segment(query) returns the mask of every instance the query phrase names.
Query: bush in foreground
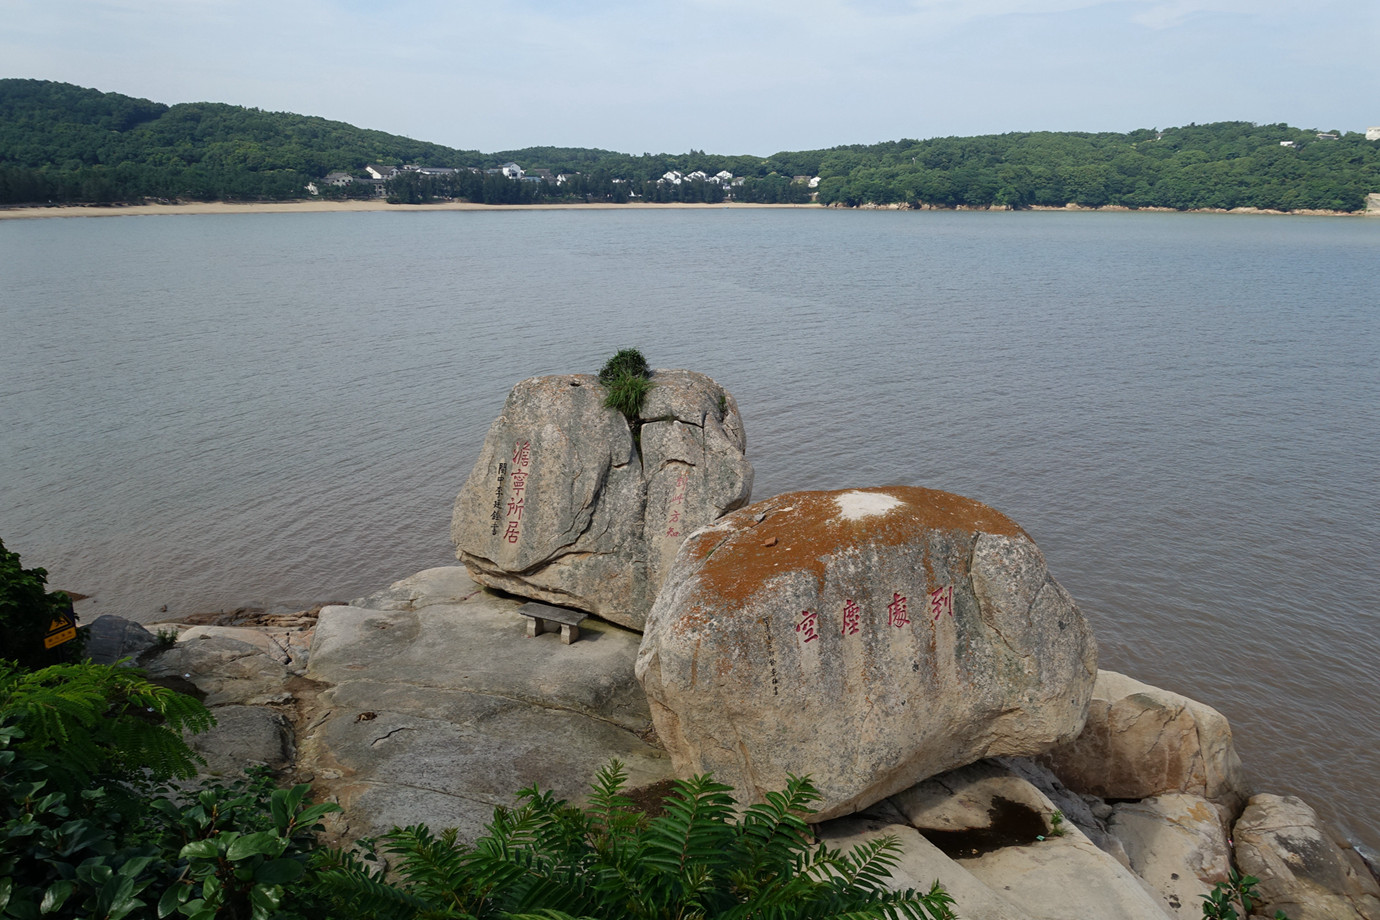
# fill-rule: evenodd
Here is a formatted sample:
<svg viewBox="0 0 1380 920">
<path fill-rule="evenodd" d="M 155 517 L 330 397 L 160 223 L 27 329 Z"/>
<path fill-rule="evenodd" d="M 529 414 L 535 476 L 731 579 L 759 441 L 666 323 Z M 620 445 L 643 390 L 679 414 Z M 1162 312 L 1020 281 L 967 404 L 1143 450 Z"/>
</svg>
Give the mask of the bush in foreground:
<svg viewBox="0 0 1380 920">
<path fill-rule="evenodd" d="M 659 816 L 649 818 L 620 793 L 626 777 L 617 761 L 599 773 L 587 809 L 576 808 L 534 787 L 522 791 L 517 809 L 497 809 L 488 834 L 470 847 L 457 842 L 454 830 L 436 836 L 423 825 L 397 829 L 382 839 L 383 851 L 393 865 L 396 883 L 354 856 L 335 851 L 320 880 L 323 890 L 352 908 L 354 916 L 391 920 L 419 918 L 621 918 L 632 920 L 690 920 L 694 918 L 910 918 L 914 920 L 949 920 L 951 899 L 936 883 L 928 892 L 891 892 L 884 883 L 900 849 L 895 839 L 880 839 L 843 853 L 817 844 L 804 818 L 818 794 L 806 778 L 792 778 L 786 789 L 736 815 L 730 788 L 706 775 L 675 782 Z"/>
</svg>

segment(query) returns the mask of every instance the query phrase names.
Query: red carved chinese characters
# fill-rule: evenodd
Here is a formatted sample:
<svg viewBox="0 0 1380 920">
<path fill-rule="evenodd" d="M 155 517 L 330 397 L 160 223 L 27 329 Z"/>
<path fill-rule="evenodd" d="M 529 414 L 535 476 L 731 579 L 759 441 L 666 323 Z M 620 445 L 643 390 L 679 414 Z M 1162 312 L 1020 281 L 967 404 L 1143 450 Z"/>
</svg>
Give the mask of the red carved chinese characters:
<svg viewBox="0 0 1380 920">
<path fill-rule="evenodd" d="M 887 605 L 889 625 L 898 628 L 903 628 L 911 622 L 908 616 L 907 598 L 894 591 L 892 602 Z"/>
<path fill-rule="evenodd" d="M 817 622 L 817 614 L 806 610 L 801 610 L 801 620 L 796 624 L 795 628 L 796 632 L 803 635 L 803 641 L 807 643 L 818 638 L 816 630 Z"/>
<path fill-rule="evenodd" d="M 929 609 L 933 616 L 933 621 L 937 622 L 941 616 L 947 613 L 951 619 L 953 615 L 953 585 L 947 585 L 929 593 Z"/>
<path fill-rule="evenodd" d="M 859 632 L 861 617 L 861 606 L 852 598 L 846 600 L 843 610 L 843 625 L 841 635 L 855 635 Z"/>
<path fill-rule="evenodd" d="M 515 443 L 512 460 L 513 468 L 509 476 L 512 489 L 510 498 L 507 503 L 506 530 L 503 538 L 510 544 L 516 544 L 520 538 L 521 522 L 525 508 L 525 488 L 531 460 L 531 452 L 530 441 L 520 441 Z"/>
<path fill-rule="evenodd" d="M 669 501 L 672 505 L 684 503 L 690 475 L 684 471 L 678 474 L 675 487 L 676 491 Z M 679 537 L 683 532 L 676 526 L 681 520 L 681 509 L 673 509 L 669 518 L 666 533 L 667 537 Z"/>
</svg>

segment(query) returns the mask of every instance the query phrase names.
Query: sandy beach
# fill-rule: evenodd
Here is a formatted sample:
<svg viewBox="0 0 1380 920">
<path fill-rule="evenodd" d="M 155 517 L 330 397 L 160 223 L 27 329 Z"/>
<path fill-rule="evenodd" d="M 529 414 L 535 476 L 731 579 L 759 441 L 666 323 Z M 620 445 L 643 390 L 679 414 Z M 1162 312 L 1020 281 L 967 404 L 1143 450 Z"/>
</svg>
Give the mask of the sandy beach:
<svg viewBox="0 0 1380 920">
<path fill-rule="evenodd" d="M 89 205 L 37 206 L 0 208 L 0 220 L 73 217 L 154 216 L 201 214 L 252 214 L 352 212 L 574 210 L 628 209 L 645 210 L 719 209 L 823 209 L 829 206 L 814 203 L 802 204 L 776 204 L 729 202 L 715 204 L 674 202 L 668 203 L 635 202 L 622 204 L 608 203 L 555 203 L 495 205 L 456 201 L 427 204 L 390 204 L 382 200 L 303 200 L 283 202 L 201 202 L 105 206 Z M 1250 208 L 1230 209 L 1197 209 L 1178 213 L 1298 216 L 1334 216 L 1357 217 L 1380 215 L 1380 208 L 1351 212 L 1304 209 L 1290 212 Z M 1132 211 L 1176 213 L 1174 209 L 1157 207 L 1135 209 L 1114 205 L 1093 208 L 1069 204 L 1063 207 L 1033 206 L 1027 210 L 1044 211 L 1128 212 Z M 860 210 L 963 210 L 1004 212 L 1012 209 L 960 206 L 953 208 L 926 206 L 864 204 Z"/>
<path fill-rule="evenodd" d="M 690 203 L 552 203 L 517 205 L 490 205 L 465 202 L 442 202 L 422 205 L 390 204 L 381 200 L 352 200 L 346 201 L 302 200 L 286 202 L 258 202 L 252 203 L 210 202 L 101 206 L 41 206 L 0 209 L 0 220 L 40 218 L 129 216 L 157 216 L 199 214 L 245 214 L 404 211 L 484 211 L 574 209 L 637 209 L 641 210 L 680 209 L 818 209 L 824 207 L 818 204 Z"/>
</svg>

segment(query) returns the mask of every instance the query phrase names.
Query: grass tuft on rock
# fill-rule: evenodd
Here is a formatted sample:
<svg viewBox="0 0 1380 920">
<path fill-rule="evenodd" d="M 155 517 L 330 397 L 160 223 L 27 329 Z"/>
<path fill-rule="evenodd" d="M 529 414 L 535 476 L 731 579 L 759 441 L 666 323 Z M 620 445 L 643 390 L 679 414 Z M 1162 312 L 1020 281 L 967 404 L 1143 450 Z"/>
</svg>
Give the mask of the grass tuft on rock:
<svg viewBox="0 0 1380 920">
<path fill-rule="evenodd" d="M 655 385 L 651 379 L 651 370 L 639 349 L 625 348 L 618 351 L 601 369 L 598 376 L 607 391 L 603 405 L 620 412 L 632 423 L 636 422 L 648 393 Z"/>
<path fill-rule="evenodd" d="M 651 370 L 644 356 L 637 348 L 622 348 L 604 364 L 598 375 L 601 382 L 607 385 L 616 379 L 628 375 L 646 378 L 651 377 Z"/>
</svg>

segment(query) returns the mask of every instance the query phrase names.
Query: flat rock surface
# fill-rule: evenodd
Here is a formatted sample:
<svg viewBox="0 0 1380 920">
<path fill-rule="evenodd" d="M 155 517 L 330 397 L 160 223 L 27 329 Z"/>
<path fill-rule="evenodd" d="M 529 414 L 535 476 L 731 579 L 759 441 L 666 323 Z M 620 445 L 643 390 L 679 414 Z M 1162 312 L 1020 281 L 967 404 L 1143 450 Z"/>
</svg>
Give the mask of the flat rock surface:
<svg viewBox="0 0 1380 920">
<path fill-rule="evenodd" d="M 382 610 L 414 610 L 435 605 L 462 603 L 483 589 L 473 581 L 463 566 L 450 565 L 427 569 L 395 582 L 385 589 L 352 601 L 350 606 Z"/>
<path fill-rule="evenodd" d="M 228 705 L 214 708 L 212 712 L 217 721 L 215 726 L 203 733 L 187 736 L 188 745 L 207 761 L 203 772 L 224 775 L 236 775 L 247 764 L 263 765 L 279 770 L 292 762 L 294 754 L 293 734 L 289 721 L 281 714 L 263 706 Z"/>
<path fill-rule="evenodd" d="M 391 826 L 424 821 L 434 829 L 455 825 L 466 840 L 477 836 L 497 805 L 512 805 L 514 792 L 534 783 L 572 801 L 582 798 L 598 770 L 615 757 L 626 764 L 631 787 L 671 777 L 669 758 L 652 741 L 650 711 L 632 672 L 639 635 L 611 624 L 587 619 L 579 643 L 564 646 L 556 633 L 527 639 L 519 600 L 477 590 L 455 592 L 452 578 L 447 598 L 465 597 L 460 603 L 429 603 L 424 596 L 409 602 L 410 609 L 379 610 L 349 606 L 325 607 L 319 618 L 307 677 L 333 686 L 318 699 L 318 715 L 302 740 L 301 766 L 314 774 L 318 785 L 348 809 L 352 835 L 385 833 Z M 394 604 L 396 594 L 380 601 Z"/>
<path fill-rule="evenodd" d="M 153 657 L 145 666 L 148 676 L 157 679 L 185 680 L 193 683 L 208 707 L 237 704 L 258 705 L 283 701 L 291 697 L 285 686 L 292 675 L 286 666 L 248 642 L 219 635 L 202 635 L 176 644 Z"/>
</svg>

